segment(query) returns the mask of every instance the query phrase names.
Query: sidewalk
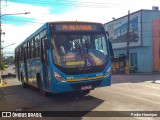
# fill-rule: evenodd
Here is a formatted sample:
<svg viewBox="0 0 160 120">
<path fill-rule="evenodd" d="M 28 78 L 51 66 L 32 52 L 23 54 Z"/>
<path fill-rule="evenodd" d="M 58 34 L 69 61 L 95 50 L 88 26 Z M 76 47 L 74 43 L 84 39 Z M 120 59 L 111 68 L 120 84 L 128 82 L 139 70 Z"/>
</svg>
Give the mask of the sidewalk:
<svg viewBox="0 0 160 120">
<path fill-rule="evenodd" d="M 160 72 L 137 72 L 133 73 L 129 73 L 133 75 L 135 74 L 136 75 L 151 75 L 156 74 L 160 74 Z"/>
<path fill-rule="evenodd" d="M 160 72 L 133 72 L 128 74 L 126 73 L 112 73 L 112 75 L 147 75 L 160 74 Z"/>
<path fill-rule="evenodd" d="M 10 73 L 14 73 L 13 66 L 11 66 L 7 68 L 2 72 L 1 78 L 0 81 L 0 87 L 1 87 L 7 84 L 7 83 L 2 77 L 4 75 L 8 75 Z"/>
</svg>

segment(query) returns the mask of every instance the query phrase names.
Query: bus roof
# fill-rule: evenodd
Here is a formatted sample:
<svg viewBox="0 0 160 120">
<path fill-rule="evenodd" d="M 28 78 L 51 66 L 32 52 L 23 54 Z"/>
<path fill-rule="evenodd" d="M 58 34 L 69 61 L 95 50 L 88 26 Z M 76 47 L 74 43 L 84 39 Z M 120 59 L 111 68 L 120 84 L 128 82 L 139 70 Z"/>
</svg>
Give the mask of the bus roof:
<svg viewBox="0 0 160 120">
<path fill-rule="evenodd" d="M 93 22 L 81 21 L 56 21 L 54 22 L 46 22 L 49 23 L 56 24 L 69 23 L 85 23 L 98 24 L 102 24 L 97 22 Z"/>
</svg>

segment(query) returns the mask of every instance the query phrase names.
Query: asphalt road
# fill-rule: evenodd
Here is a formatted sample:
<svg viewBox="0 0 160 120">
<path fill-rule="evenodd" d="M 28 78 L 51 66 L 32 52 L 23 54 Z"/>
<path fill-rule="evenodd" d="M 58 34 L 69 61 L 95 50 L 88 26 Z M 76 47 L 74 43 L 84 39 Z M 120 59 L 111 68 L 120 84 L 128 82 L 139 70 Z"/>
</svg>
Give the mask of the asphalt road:
<svg viewBox="0 0 160 120">
<path fill-rule="evenodd" d="M 18 80 L 14 78 L 10 78 L 6 79 L 7 85 L 0 87 L 0 111 L 20 111 L 18 110 L 27 111 L 160 111 L 160 74 L 144 74 L 142 75 L 113 75 L 112 80 L 112 86 L 108 87 L 97 88 L 86 95 L 74 93 L 68 93 L 57 95 L 52 95 L 49 97 L 45 97 L 40 94 L 37 89 L 33 88 L 22 88 L 21 84 Z M 107 120 L 105 119 L 114 120 L 156 120 L 160 119 L 160 118 L 156 117 L 123 117 L 125 118 L 119 117 L 85 117 L 85 115 L 80 117 L 68 118 L 65 117 L 61 118 L 60 117 L 56 118 L 40 118 L 43 120 L 49 120 L 56 119 L 60 120 L 62 119 L 67 120 L 65 119 L 82 120 L 80 119 L 89 120 L 102 120 L 100 119 Z M 22 118 L 9 118 L 15 120 L 19 120 Z M 30 120 L 31 118 L 26 118 L 24 120 Z M 36 118 L 32 118 L 33 119 L 33 120 Z"/>
</svg>

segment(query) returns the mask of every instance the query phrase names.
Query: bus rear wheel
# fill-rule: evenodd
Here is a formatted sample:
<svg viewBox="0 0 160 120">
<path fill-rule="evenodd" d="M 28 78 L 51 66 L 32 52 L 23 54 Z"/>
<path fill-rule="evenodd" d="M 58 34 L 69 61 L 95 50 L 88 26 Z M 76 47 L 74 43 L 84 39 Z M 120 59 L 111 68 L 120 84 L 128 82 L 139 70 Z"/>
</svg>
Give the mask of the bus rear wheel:
<svg viewBox="0 0 160 120">
<path fill-rule="evenodd" d="M 49 93 L 43 89 L 42 81 L 40 76 L 38 74 L 37 76 L 37 81 L 40 94 L 44 95 L 46 97 L 50 96 L 49 95 Z"/>
</svg>

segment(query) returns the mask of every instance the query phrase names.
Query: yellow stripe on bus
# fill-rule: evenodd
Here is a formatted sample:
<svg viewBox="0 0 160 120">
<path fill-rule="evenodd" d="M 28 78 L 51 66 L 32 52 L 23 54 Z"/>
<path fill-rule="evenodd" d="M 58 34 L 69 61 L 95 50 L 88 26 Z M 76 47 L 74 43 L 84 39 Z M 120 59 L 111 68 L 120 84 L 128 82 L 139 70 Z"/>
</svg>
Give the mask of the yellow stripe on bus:
<svg viewBox="0 0 160 120">
<path fill-rule="evenodd" d="M 96 77 L 89 78 L 85 78 L 73 79 L 67 80 L 67 82 L 75 82 L 88 80 L 93 80 L 103 78 L 103 76 L 98 76 Z"/>
</svg>

